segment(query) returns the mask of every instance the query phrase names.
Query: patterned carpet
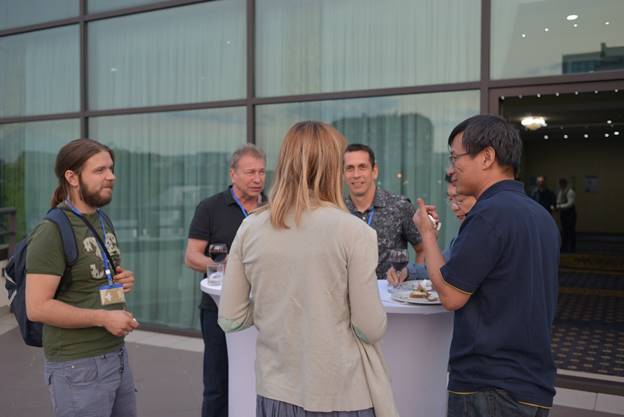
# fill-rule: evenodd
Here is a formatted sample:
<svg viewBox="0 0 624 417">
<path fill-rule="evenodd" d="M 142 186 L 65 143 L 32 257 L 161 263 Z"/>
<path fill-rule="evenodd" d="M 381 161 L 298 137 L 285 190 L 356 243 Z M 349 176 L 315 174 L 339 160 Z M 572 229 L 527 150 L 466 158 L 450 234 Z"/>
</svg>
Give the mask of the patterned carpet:
<svg viewBox="0 0 624 417">
<path fill-rule="evenodd" d="M 619 376 L 624 377 L 624 274 L 597 272 L 573 272 L 564 269 L 560 273 L 560 289 L 557 312 L 553 332 L 553 350 L 557 367 L 561 369 Z"/>
</svg>

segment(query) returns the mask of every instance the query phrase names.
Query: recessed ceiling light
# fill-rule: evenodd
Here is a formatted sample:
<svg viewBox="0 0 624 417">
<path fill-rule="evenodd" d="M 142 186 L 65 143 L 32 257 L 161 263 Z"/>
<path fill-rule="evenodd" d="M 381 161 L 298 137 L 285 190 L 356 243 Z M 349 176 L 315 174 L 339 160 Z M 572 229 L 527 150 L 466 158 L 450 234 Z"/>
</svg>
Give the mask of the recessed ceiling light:
<svg viewBox="0 0 624 417">
<path fill-rule="evenodd" d="M 556 91 L 555 96 L 559 97 L 559 95 L 560 95 L 558 91 L 557 93 Z"/>
<path fill-rule="evenodd" d="M 582 135 L 585 137 L 583 138 L 589 138 L 589 135 L 587 134 Z"/>
<path fill-rule="evenodd" d="M 616 136 L 617 136 L 621 133 L 619 131 L 615 131 L 612 133 Z"/>
<path fill-rule="evenodd" d="M 547 27 L 545 28 L 544 29 L 545 32 L 549 32 L 549 28 Z"/>
<path fill-rule="evenodd" d="M 575 95 L 579 95 L 579 92 L 577 91 L 574 92 Z"/>
<path fill-rule="evenodd" d="M 605 133 L 604 136 L 605 138 L 609 137 L 609 133 Z"/>
<path fill-rule="evenodd" d="M 567 133 L 566 135 L 565 133 L 563 136 L 564 139 L 567 139 L 568 137 Z"/>
<path fill-rule="evenodd" d="M 617 93 L 620 91 L 617 89 L 615 89 L 614 92 Z"/>
<path fill-rule="evenodd" d="M 524 117 L 521 121 L 522 126 L 523 126 L 530 130 L 536 130 L 547 125 L 544 117 L 540 116 L 526 116 L 528 117 Z"/>
<path fill-rule="evenodd" d="M 607 124 L 611 124 L 612 122 L 612 120 L 607 120 Z"/>
<path fill-rule="evenodd" d="M 603 24 L 608 25 L 611 23 L 609 21 L 604 21 L 606 22 Z"/>
<path fill-rule="evenodd" d="M 541 94 L 539 92 L 537 95 L 537 98 L 541 98 Z"/>
<path fill-rule="evenodd" d="M 501 96 L 500 98 L 501 100 L 505 100 L 505 96 Z"/>
<path fill-rule="evenodd" d="M 527 35 L 524 33 L 522 33 L 521 36 L 522 38 L 526 38 Z"/>
<path fill-rule="evenodd" d="M 573 26 L 574 28 L 578 28 L 579 25 L 576 23 L 574 23 Z"/>
<path fill-rule="evenodd" d="M 544 135 L 544 139 L 547 140 L 549 139 L 549 136 L 548 135 Z"/>
<path fill-rule="evenodd" d="M 566 17 L 566 18 L 568 21 L 572 21 L 578 19 L 579 16 L 575 14 L 571 14 Z"/>
</svg>

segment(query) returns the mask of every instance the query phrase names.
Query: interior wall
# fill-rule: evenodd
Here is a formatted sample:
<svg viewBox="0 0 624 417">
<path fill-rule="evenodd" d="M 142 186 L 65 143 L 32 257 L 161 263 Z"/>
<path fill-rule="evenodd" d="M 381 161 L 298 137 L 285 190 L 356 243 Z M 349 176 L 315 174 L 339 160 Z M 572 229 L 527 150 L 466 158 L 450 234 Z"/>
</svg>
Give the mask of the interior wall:
<svg viewBox="0 0 624 417">
<path fill-rule="evenodd" d="M 524 154 L 521 178 L 530 189 L 529 185 L 537 175 L 546 175 L 548 187 L 556 193 L 558 188 L 558 178 L 566 177 L 576 192 L 577 232 L 602 233 L 624 233 L 624 189 L 623 176 L 620 170 L 623 163 L 624 141 L 618 137 L 611 137 L 607 139 L 600 138 L 571 141 L 556 140 L 524 141 Z M 594 193 L 586 189 L 586 178 L 589 176 L 597 178 L 597 188 Z"/>
</svg>

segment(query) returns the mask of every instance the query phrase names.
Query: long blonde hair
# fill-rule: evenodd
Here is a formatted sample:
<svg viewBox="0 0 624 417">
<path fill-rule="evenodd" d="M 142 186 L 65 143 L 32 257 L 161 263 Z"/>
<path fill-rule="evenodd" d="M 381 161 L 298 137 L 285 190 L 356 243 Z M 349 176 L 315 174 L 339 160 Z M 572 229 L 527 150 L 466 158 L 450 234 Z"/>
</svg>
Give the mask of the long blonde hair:
<svg viewBox="0 0 624 417">
<path fill-rule="evenodd" d="M 343 135 L 330 125 L 315 121 L 305 121 L 297 123 L 290 128 L 285 137 L 281 146 L 273 183 L 270 193 L 268 207 L 272 225 L 278 228 L 289 228 L 286 224 L 286 217 L 290 211 L 294 209 L 296 223 L 299 223 L 304 211 L 327 205 L 347 210 L 342 195 L 342 158 L 347 142 Z"/>
</svg>

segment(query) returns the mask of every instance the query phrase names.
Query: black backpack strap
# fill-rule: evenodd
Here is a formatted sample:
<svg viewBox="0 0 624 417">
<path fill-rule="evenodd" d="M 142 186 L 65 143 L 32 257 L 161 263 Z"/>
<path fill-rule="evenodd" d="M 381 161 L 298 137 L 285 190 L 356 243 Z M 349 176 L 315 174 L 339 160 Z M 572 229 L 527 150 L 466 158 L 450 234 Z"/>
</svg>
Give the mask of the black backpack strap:
<svg viewBox="0 0 624 417">
<path fill-rule="evenodd" d="M 112 222 L 106 212 L 101 209 L 100 210 L 107 225 L 112 232 L 115 237 L 117 237 L 115 229 Z"/>
<path fill-rule="evenodd" d="M 103 242 L 101 238 L 93 226 L 84 216 L 74 213 L 71 209 L 67 208 L 60 208 L 60 210 L 71 213 L 83 221 L 90 230 L 92 234 L 98 242 L 100 246 L 104 251 L 104 256 L 106 256 L 110 264 L 111 270 L 114 276 L 116 272 L 116 265 L 106 246 L 105 242 Z M 110 222 L 110 219 L 104 214 L 105 221 Z"/>
<path fill-rule="evenodd" d="M 72 225 L 70 220 L 62 209 L 56 207 L 49 210 L 45 218 L 46 219 L 51 221 L 57 225 L 63 246 L 67 266 L 70 267 L 76 263 L 78 258 L 78 249 L 76 240 Z"/>
</svg>

